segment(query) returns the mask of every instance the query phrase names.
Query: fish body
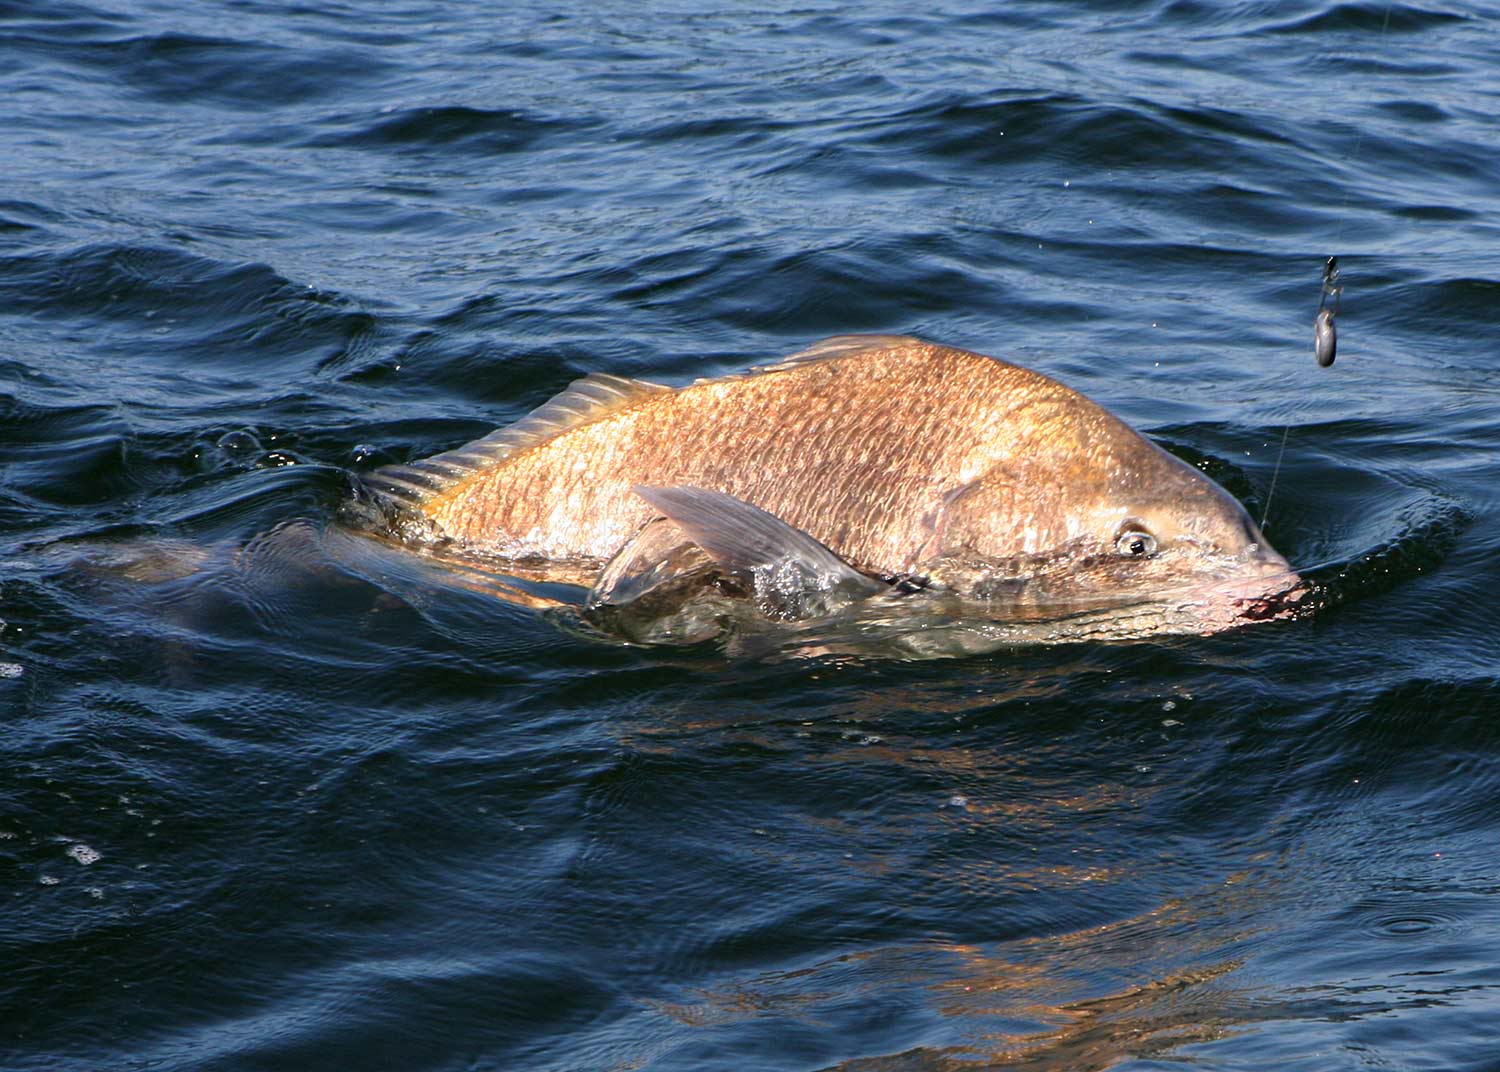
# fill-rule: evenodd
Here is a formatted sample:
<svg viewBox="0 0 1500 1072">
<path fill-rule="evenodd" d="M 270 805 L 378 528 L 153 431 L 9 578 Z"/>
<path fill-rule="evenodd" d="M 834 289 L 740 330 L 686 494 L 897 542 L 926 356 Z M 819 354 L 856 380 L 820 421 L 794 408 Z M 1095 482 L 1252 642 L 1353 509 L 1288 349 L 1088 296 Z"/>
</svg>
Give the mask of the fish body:
<svg viewBox="0 0 1500 1072">
<path fill-rule="evenodd" d="M 884 580 L 918 577 L 964 596 L 1014 601 L 1019 591 L 1063 598 L 1233 586 L 1238 597 L 1296 579 L 1237 502 L 1202 473 L 1158 447 L 1088 398 L 1043 374 L 979 354 L 900 336 L 847 336 L 830 339 L 773 366 L 677 388 L 595 374 L 516 424 L 454 451 L 369 474 L 368 485 L 399 505 L 405 534 L 504 561 L 567 563 L 592 569 L 640 551 L 643 539 L 664 556 L 696 541 L 721 560 L 705 538 L 663 538 L 659 519 L 673 520 L 674 502 L 697 511 L 697 524 L 722 527 L 730 544 L 746 513 L 730 508 L 715 522 L 715 504 L 743 503 L 813 540 L 857 572 Z M 692 500 L 649 489 L 699 489 L 712 495 Z M 695 531 L 684 515 L 678 533 Z"/>
</svg>

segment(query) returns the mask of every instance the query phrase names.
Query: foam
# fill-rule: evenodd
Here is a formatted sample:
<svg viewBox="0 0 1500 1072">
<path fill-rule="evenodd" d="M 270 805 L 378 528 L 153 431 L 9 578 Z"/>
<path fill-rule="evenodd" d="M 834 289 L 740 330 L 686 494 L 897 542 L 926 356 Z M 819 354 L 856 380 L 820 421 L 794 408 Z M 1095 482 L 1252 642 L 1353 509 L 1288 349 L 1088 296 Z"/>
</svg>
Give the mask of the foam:
<svg viewBox="0 0 1500 1072">
<path fill-rule="evenodd" d="M 96 850 L 82 843 L 75 843 L 68 846 L 66 854 L 82 865 L 87 866 L 96 862 L 101 858 L 101 854 Z"/>
</svg>

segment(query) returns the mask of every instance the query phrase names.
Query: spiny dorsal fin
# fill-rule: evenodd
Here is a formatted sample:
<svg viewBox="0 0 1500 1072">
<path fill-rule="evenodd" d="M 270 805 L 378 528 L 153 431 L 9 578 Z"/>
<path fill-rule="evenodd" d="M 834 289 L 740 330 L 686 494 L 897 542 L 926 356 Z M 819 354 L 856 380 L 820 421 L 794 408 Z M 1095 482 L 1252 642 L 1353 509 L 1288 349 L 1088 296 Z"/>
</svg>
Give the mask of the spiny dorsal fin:
<svg viewBox="0 0 1500 1072">
<path fill-rule="evenodd" d="M 905 349 L 909 347 L 927 345 L 924 341 L 911 336 L 884 334 L 846 334 L 828 337 L 769 366 L 763 367 L 762 371 L 772 371 L 795 366 L 848 357 L 863 352 L 885 351 Z"/>
<path fill-rule="evenodd" d="M 753 365 L 747 371 L 697 379 L 695 385 L 717 383 L 752 378 L 768 373 L 774 373 L 804 365 L 853 356 L 862 353 L 887 351 L 929 345 L 926 341 L 911 336 L 874 334 L 850 334 L 828 337 L 802 350 L 767 365 Z"/>
<path fill-rule="evenodd" d="M 421 503 L 515 454 L 549 441 L 564 432 L 593 422 L 645 399 L 672 389 L 662 385 L 596 372 L 579 380 L 522 419 L 456 449 L 402 465 L 385 466 L 364 477 L 367 486 L 412 503 Z"/>
<path fill-rule="evenodd" d="M 409 503 L 420 504 L 513 455 L 547 441 L 565 431 L 592 422 L 653 395 L 672 390 L 662 385 L 596 372 L 580 380 L 523 419 L 457 449 L 406 464 L 384 467 L 365 476 L 366 486 Z M 749 372 L 697 381 L 707 383 L 743 378 L 857 354 L 926 345 L 922 340 L 903 335 L 855 334 L 828 337 L 771 365 L 753 367 Z"/>
</svg>

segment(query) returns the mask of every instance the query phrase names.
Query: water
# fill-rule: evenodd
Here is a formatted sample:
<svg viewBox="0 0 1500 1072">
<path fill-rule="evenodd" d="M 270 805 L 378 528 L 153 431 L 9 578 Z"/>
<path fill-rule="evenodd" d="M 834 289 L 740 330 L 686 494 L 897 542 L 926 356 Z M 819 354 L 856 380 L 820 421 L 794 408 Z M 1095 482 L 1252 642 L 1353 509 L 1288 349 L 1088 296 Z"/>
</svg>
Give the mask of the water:
<svg viewBox="0 0 1500 1072">
<path fill-rule="evenodd" d="M 0 219 L 0 1065 L 8 1069 L 1217 1069 L 1493 1068 L 1500 1064 L 1500 727 L 1500 536 L 1500 259 L 1500 45 L 1492 9 L 1473 3 L 1234 3 L 835 5 L 582 4 L 548 14 L 529 5 L 0 2 L 4 180 Z M 592 369 L 678 382 L 760 363 L 845 330 L 908 332 L 1009 357 L 1064 379 L 1211 472 L 1260 515 L 1287 427 L 1267 535 L 1299 567 L 1321 567 L 1341 598 L 1315 617 L 1207 638 L 1008 649 L 967 659 L 747 658 L 713 648 L 637 650 L 579 637 L 431 565 L 376 551 L 335 524 L 350 473 L 452 447 L 513 419 Z M 1319 370 L 1311 352 L 1322 259 L 1341 256 L 1340 360 Z"/>
</svg>

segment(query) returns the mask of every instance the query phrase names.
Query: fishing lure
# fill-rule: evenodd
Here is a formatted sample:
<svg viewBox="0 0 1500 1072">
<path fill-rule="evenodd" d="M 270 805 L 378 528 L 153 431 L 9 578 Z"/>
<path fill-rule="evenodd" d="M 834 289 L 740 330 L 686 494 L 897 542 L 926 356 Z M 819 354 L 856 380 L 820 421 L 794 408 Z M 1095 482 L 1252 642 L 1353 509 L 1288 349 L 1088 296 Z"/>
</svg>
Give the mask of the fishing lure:
<svg viewBox="0 0 1500 1072">
<path fill-rule="evenodd" d="M 1329 256 L 1325 263 L 1323 273 L 1323 286 L 1318 311 L 1315 317 L 1314 332 L 1315 355 L 1318 365 L 1327 368 L 1335 362 L 1337 348 L 1337 334 L 1335 320 L 1339 307 L 1343 287 L 1338 284 L 1339 273 L 1336 256 Z M 1330 297 L 1333 303 L 1329 307 Z"/>
</svg>

